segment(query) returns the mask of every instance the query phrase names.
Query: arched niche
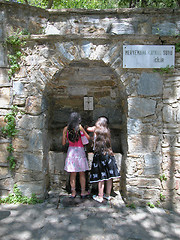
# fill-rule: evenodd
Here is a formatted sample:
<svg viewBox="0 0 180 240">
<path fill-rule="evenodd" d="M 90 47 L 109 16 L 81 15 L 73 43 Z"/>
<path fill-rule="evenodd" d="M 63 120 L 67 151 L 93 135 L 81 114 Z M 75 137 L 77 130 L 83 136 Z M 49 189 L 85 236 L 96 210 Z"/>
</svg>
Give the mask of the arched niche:
<svg viewBox="0 0 180 240">
<path fill-rule="evenodd" d="M 104 116 L 108 117 L 110 124 L 113 152 L 116 153 L 118 165 L 121 170 L 122 180 L 125 175 L 124 165 L 127 148 L 126 120 L 127 112 L 127 99 L 124 87 L 115 71 L 101 60 L 85 60 L 83 59 L 78 61 L 73 61 L 68 64 L 61 70 L 56 72 L 50 83 L 47 84 L 44 92 L 44 96 L 48 103 L 48 130 L 49 152 L 48 152 L 50 179 L 53 179 L 52 174 L 55 174 L 58 181 L 62 183 L 65 179 L 60 177 L 64 174 L 63 171 L 64 161 L 66 154 L 66 149 L 64 149 L 61 143 L 62 137 L 62 131 L 67 122 L 69 115 L 72 111 L 76 111 L 80 113 L 82 118 L 82 126 L 93 126 L 99 116 Z M 93 97 L 93 110 L 84 110 L 84 97 L 89 96 Z M 92 147 L 90 142 L 87 148 L 87 153 L 92 153 Z M 121 186 L 125 186 L 124 182 Z M 89 159 L 90 162 L 93 159 Z M 52 187 L 56 187 L 56 183 L 55 185 Z"/>
</svg>

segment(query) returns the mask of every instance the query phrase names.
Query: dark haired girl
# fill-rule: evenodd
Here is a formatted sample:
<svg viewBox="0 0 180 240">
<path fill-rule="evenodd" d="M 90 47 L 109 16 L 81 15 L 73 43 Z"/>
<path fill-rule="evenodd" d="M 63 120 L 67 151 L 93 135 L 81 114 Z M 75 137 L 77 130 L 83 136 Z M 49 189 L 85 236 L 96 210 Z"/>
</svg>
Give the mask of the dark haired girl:
<svg viewBox="0 0 180 240">
<path fill-rule="evenodd" d="M 68 125 L 63 129 L 63 133 L 62 144 L 64 145 L 66 144 L 66 140 L 68 140 L 69 144 L 67 155 L 65 162 L 65 170 L 70 173 L 71 196 L 71 198 L 75 198 L 76 196 L 76 188 L 75 190 L 76 182 L 76 173 L 79 172 L 80 178 L 81 192 L 81 196 L 82 198 L 87 196 L 88 194 L 85 190 L 86 179 L 85 178 L 85 171 L 89 169 L 87 160 L 86 156 L 82 142 L 81 137 L 85 135 L 87 139 L 91 138 L 89 136 L 84 129 L 80 124 L 81 123 L 81 119 L 80 115 L 76 112 L 72 112 L 70 116 L 68 123 Z"/>
<path fill-rule="evenodd" d="M 105 117 L 100 117 L 97 121 L 95 125 L 95 126 L 86 128 L 90 132 L 94 132 L 94 154 L 91 171 L 90 174 L 90 183 L 97 182 L 98 182 L 98 196 L 93 195 L 93 199 L 99 202 L 103 202 L 103 197 L 107 200 L 111 200 L 110 195 L 112 187 L 113 182 L 112 179 L 115 178 L 120 177 L 119 171 L 118 170 L 113 152 L 111 146 L 111 141 L 110 130 L 108 127 L 108 119 Z M 104 195 L 104 183 L 106 180 L 106 195 Z"/>
</svg>

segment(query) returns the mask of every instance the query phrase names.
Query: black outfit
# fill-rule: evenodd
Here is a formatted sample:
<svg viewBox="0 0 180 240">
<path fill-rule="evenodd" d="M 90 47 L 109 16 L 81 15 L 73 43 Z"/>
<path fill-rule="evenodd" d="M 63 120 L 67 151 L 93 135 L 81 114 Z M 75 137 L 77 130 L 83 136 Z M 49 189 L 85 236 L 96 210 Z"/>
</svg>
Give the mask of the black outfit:
<svg viewBox="0 0 180 240">
<path fill-rule="evenodd" d="M 107 153 L 105 155 L 101 153 L 95 153 L 93 159 L 90 175 L 90 183 L 102 181 L 120 177 L 120 174 L 117 167 L 116 161 L 114 156 Z"/>
</svg>

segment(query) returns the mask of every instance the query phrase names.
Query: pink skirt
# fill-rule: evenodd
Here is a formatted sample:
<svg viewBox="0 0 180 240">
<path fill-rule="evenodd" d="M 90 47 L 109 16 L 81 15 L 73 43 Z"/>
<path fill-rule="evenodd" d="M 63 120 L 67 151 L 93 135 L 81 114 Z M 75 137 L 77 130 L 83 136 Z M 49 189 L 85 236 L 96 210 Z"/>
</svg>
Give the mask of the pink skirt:
<svg viewBox="0 0 180 240">
<path fill-rule="evenodd" d="M 64 170 L 68 172 L 83 172 L 87 170 L 89 170 L 88 162 L 86 156 L 84 149 L 84 147 L 69 147 L 68 149 L 67 156 L 65 161 L 65 165 Z"/>
</svg>

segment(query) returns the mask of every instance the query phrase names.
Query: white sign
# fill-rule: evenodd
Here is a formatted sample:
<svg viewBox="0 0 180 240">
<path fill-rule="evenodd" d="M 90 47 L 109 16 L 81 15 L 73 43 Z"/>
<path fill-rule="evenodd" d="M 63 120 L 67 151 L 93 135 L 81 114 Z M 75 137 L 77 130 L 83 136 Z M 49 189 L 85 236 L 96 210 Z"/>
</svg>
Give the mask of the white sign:
<svg viewBox="0 0 180 240">
<path fill-rule="evenodd" d="M 174 66 L 175 62 L 175 46 L 171 45 L 124 45 L 123 48 L 123 68 L 162 68 Z"/>
<path fill-rule="evenodd" d="M 93 110 L 93 97 L 84 97 L 84 110 Z"/>
</svg>

